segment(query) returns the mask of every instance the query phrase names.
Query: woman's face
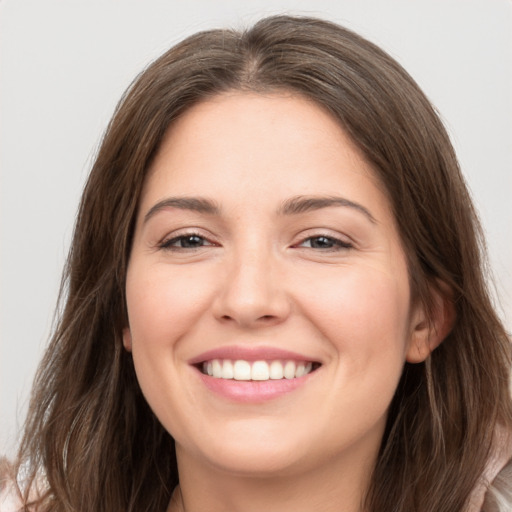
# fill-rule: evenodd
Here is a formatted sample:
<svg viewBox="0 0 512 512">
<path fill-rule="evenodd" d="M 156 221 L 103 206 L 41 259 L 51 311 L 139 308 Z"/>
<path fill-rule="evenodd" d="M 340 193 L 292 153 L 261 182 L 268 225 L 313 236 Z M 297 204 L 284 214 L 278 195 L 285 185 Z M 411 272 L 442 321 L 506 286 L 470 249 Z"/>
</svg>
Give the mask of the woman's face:
<svg viewBox="0 0 512 512">
<path fill-rule="evenodd" d="M 386 414 L 407 357 L 414 353 L 423 324 L 421 311 L 412 310 L 406 261 L 389 203 L 369 164 L 332 117 L 310 101 L 291 95 L 260 95 L 234 92 L 216 97 L 191 108 L 170 128 L 153 162 L 141 199 L 127 277 L 127 302 L 129 325 L 124 332 L 124 346 L 131 351 L 141 388 L 156 416 L 175 439 L 180 463 L 187 460 L 232 472 L 252 474 L 309 470 L 328 461 L 374 460 L 382 437 Z"/>
</svg>

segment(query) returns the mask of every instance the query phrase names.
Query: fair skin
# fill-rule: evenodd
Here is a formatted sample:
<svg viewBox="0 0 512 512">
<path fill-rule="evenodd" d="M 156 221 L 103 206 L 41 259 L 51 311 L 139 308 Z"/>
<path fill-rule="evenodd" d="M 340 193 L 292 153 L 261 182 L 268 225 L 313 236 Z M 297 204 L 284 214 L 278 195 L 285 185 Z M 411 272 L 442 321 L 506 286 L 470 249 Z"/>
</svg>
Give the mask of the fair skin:
<svg viewBox="0 0 512 512">
<path fill-rule="evenodd" d="M 412 307 L 406 261 L 389 202 L 370 165 L 333 118 L 313 103 L 291 94 L 264 95 L 230 92 L 193 106 L 170 128 L 150 168 L 141 199 L 127 276 L 127 303 L 129 323 L 123 334 L 125 348 L 131 351 L 141 388 L 155 414 L 175 439 L 181 485 L 168 510 L 223 512 L 340 510 L 359 512 L 385 428 L 387 411 L 406 361 L 421 362 L 438 341 L 429 331 L 421 307 Z M 268 379 L 272 362 L 280 372 L 289 360 L 298 372 L 296 377 Z M 234 379 L 229 377 L 229 364 L 264 372 Z M 208 375 L 208 364 L 218 367 L 221 374 Z"/>
</svg>

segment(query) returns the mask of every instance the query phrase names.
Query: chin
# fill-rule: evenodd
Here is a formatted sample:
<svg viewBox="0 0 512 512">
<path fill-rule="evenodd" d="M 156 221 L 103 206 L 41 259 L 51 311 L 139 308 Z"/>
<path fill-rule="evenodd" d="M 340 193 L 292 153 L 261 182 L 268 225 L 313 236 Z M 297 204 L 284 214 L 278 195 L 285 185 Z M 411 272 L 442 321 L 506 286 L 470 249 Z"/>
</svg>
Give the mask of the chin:
<svg viewBox="0 0 512 512">
<path fill-rule="evenodd" d="M 291 474 L 295 473 L 303 464 L 305 454 L 304 450 L 308 445 L 296 437 L 274 432 L 261 428 L 244 432 L 242 429 L 231 429 L 227 428 L 223 434 L 216 436 L 212 439 L 203 439 L 203 443 L 197 443 L 195 448 L 196 456 L 209 465 L 220 471 L 241 476 L 264 477 Z"/>
<path fill-rule="evenodd" d="M 258 445 L 249 449 L 230 449 L 225 446 L 222 454 L 207 455 L 209 462 L 219 470 L 223 472 L 239 476 L 245 476 L 255 478 L 264 478 L 280 476 L 286 476 L 295 474 L 301 467 L 300 459 L 298 453 L 291 453 L 285 449 L 276 450 L 263 449 Z"/>
</svg>

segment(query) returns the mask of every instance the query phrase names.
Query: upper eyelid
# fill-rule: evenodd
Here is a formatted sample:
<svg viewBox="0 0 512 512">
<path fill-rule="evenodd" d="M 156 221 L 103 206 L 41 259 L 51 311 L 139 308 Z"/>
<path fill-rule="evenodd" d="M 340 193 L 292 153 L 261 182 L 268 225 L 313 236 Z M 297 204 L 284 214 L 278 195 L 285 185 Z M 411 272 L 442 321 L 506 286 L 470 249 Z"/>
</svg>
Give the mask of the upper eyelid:
<svg viewBox="0 0 512 512">
<path fill-rule="evenodd" d="M 153 244 L 156 249 L 163 249 L 171 247 L 171 242 L 184 238 L 195 236 L 205 240 L 210 245 L 214 246 L 220 244 L 213 237 L 207 234 L 203 233 L 200 228 L 182 228 L 173 231 L 167 234 L 158 240 Z"/>
<path fill-rule="evenodd" d="M 350 243 L 349 240 L 345 240 L 344 237 L 329 235 L 323 234 L 320 234 L 316 235 L 310 235 L 306 237 L 303 238 L 303 241 L 319 238 L 324 238 L 332 240 L 337 242 L 344 243 Z"/>
<path fill-rule="evenodd" d="M 354 238 L 346 234 L 335 231 L 329 228 L 307 228 L 309 229 L 302 230 L 293 237 L 293 239 L 298 241 L 293 244 L 299 243 L 312 238 L 324 237 L 336 240 L 342 243 L 346 243 L 355 244 Z"/>
<path fill-rule="evenodd" d="M 293 244 L 294 247 L 299 247 L 306 241 L 318 238 L 325 238 L 331 240 L 336 243 L 339 247 L 346 248 L 354 248 L 354 243 L 350 240 L 344 240 L 343 238 L 330 235 L 321 234 L 317 235 L 311 235 L 303 238 L 298 242 Z"/>
<path fill-rule="evenodd" d="M 170 231 L 162 237 L 162 240 L 170 239 L 189 236 L 196 236 L 210 240 L 217 238 L 209 232 L 203 228 L 195 226 L 189 226 L 191 227 L 186 227 L 174 229 Z"/>
</svg>

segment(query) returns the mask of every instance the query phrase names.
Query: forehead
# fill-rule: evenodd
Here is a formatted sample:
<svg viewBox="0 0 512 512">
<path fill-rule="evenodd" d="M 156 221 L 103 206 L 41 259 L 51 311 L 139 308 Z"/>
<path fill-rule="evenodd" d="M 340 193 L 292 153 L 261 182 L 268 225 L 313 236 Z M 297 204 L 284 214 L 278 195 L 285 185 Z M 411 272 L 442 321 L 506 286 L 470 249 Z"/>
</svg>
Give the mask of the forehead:
<svg viewBox="0 0 512 512">
<path fill-rule="evenodd" d="M 228 92 L 195 105 L 184 113 L 168 130 L 148 173 L 143 200 L 157 201 L 164 191 L 186 195 L 204 195 L 227 198 L 230 194 L 254 202 L 260 194 L 269 199 L 274 196 L 324 194 L 352 194 L 354 200 L 365 198 L 374 203 L 386 203 L 385 195 L 374 171 L 361 152 L 334 117 L 316 103 L 297 95 L 284 93 L 264 95 L 252 93 Z"/>
</svg>

